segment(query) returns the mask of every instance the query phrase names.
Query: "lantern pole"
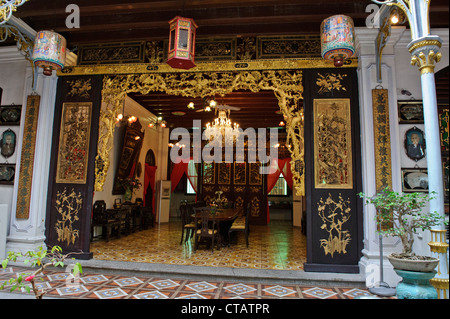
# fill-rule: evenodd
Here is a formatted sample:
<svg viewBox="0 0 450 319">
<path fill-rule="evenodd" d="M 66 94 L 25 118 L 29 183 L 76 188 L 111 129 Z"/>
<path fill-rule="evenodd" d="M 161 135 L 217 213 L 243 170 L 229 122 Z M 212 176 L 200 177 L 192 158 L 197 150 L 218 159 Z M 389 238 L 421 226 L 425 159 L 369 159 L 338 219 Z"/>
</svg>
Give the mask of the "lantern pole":
<svg viewBox="0 0 450 319">
<path fill-rule="evenodd" d="M 411 64 L 418 66 L 421 75 L 421 79 L 424 119 L 425 135 L 427 143 L 427 163 L 429 190 L 430 194 L 433 190 L 436 194 L 430 202 L 430 211 L 439 213 L 442 218 L 444 215 L 444 191 L 441 156 L 439 127 L 437 107 L 437 103 L 434 71 L 435 63 L 439 62 L 441 58 L 441 54 L 440 50 L 442 43 L 441 39 L 437 36 L 430 34 L 429 17 L 429 12 L 430 0 L 388 0 L 384 1 L 372 0 L 373 2 L 381 5 L 396 6 L 400 8 L 406 15 L 410 25 L 412 41 L 408 44 L 407 48 L 411 54 Z M 444 298 L 448 298 L 449 281 L 448 260 L 446 249 L 444 253 L 436 247 L 437 242 L 433 241 L 429 243 L 432 253 L 440 253 L 440 263 L 438 266 L 438 271 L 434 279 L 430 281 L 436 288 L 444 294 Z M 443 222 L 438 228 L 438 230 L 445 230 Z M 437 287 L 436 282 L 439 282 L 440 289 Z M 440 246 L 445 243 L 445 238 L 442 242 Z"/>
</svg>

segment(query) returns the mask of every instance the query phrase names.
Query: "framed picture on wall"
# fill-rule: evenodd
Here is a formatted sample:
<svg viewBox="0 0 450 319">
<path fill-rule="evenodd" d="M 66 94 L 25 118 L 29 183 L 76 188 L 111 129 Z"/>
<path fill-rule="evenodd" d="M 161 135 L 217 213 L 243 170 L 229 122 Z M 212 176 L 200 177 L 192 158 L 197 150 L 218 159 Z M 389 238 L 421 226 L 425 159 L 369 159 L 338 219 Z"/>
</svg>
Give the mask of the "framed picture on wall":
<svg viewBox="0 0 450 319">
<path fill-rule="evenodd" d="M 3 184 L 10 185 L 14 184 L 15 170 L 15 164 L 0 164 L 0 184 Z"/>
<path fill-rule="evenodd" d="M 398 115 L 400 124 L 411 124 L 409 123 L 424 124 L 423 107 L 422 101 L 409 100 L 407 101 L 398 101 Z"/>
<path fill-rule="evenodd" d="M 417 162 L 419 160 L 425 157 L 426 153 L 426 149 L 424 132 L 415 126 L 405 131 L 404 142 L 404 146 L 406 154 L 409 158 Z"/>
<path fill-rule="evenodd" d="M 428 192 L 429 188 L 428 183 L 428 176 L 427 169 L 415 168 L 402 168 L 402 192 Z"/>
<path fill-rule="evenodd" d="M 5 130 L 0 136 L 0 152 L 3 157 L 8 158 L 12 156 L 14 154 L 16 145 L 16 135 L 14 131 L 10 129 Z"/>
</svg>

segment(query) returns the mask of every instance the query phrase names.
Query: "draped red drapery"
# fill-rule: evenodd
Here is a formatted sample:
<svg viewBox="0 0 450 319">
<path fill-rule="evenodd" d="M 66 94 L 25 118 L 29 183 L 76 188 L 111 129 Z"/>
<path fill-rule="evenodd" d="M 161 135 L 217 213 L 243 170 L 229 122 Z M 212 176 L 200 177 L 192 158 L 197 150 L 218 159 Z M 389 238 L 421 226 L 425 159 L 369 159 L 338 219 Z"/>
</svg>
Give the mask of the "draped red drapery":
<svg viewBox="0 0 450 319">
<path fill-rule="evenodd" d="M 177 163 L 174 164 L 171 174 L 171 187 L 172 193 L 185 173 L 192 187 L 196 193 L 196 201 L 197 199 L 197 181 L 198 177 L 196 169 L 195 164 L 192 160 L 192 158 L 188 159 L 183 159 Z"/>
<path fill-rule="evenodd" d="M 292 172 L 290 166 L 290 164 L 291 158 L 285 158 L 283 159 L 277 159 L 276 161 L 276 165 L 277 169 L 267 176 L 267 194 L 271 193 L 270 192 L 276 184 L 280 175 L 281 174 L 282 174 L 286 181 L 288 186 L 292 189 L 293 185 Z M 270 219 L 268 199 L 267 200 L 267 223 L 269 223 Z M 271 163 L 271 165 L 275 165 L 273 164 Z"/>
<path fill-rule="evenodd" d="M 144 183 L 143 205 L 146 206 L 146 195 L 149 184 L 152 190 L 152 213 L 155 214 L 155 203 L 154 199 L 155 193 L 155 178 L 157 166 L 152 166 L 146 163 L 145 162 Z"/>
</svg>

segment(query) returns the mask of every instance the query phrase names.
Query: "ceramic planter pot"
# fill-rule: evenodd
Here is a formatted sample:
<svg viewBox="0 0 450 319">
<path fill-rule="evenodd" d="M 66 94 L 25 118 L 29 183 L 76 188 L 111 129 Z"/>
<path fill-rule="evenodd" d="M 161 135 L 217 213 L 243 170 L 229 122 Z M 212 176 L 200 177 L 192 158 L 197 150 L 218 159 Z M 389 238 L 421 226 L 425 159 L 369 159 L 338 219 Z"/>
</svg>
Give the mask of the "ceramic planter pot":
<svg viewBox="0 0 450 319">
<path fill-rule="evenodd" d="M 395 269 L 397 269 L 418 272 L 433 272 L 437 266 L 439 262 L 439 258 L 434 258 L 431 260 L 410 260 L 393 257 L 392 255 L 386 256 L 390 262 Z"/>
</svg>

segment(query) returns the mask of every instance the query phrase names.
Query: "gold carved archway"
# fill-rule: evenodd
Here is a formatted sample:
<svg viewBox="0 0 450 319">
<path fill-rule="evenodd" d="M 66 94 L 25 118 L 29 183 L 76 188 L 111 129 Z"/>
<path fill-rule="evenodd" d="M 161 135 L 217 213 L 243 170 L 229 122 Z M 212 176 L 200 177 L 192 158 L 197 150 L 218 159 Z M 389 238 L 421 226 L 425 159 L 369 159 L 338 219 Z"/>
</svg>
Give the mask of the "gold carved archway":
<svg viewBox="0 0 450 319">
<path fill-rule="evenodd" d="M 269 90 L 273 91 L 278 100 L 279 106 L 286 120 L 287 143 L 291 144 L 291 168 L 293 175 L 294 185 L 297 195 L 304 196 L 304 160 L 303 121 L 298 101 L 303 98 L 302 70 L 248 70 L 247 71 L 197 72 L 154 73 L 105 76 L 103 81 L 102 100 L 102 106 L 100 115 L 98 145 L 95 174 L 95 191 L 102 191 L 110 163 L 109 154 L 112 149 L 116 118 L 121 111 L 126 95 L 132 92 L 137 92 L 144 94 L 154 91 L 160 91 L 170 95 L 177 95 L 195 98 L 219 95 L 223 96 L 237 90 L 249 90 L 253 92 L 258 92 L 262 90 Z"/>
</svg>

